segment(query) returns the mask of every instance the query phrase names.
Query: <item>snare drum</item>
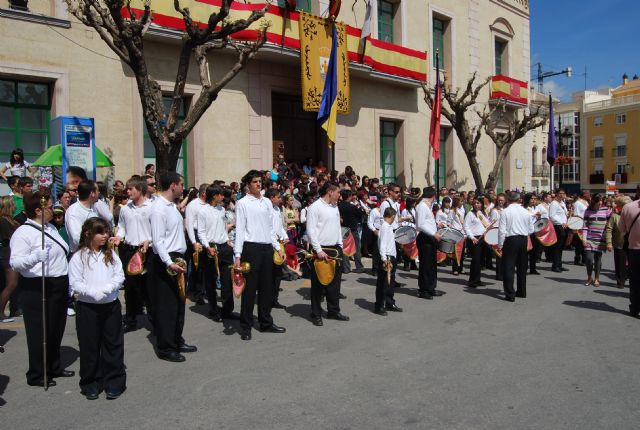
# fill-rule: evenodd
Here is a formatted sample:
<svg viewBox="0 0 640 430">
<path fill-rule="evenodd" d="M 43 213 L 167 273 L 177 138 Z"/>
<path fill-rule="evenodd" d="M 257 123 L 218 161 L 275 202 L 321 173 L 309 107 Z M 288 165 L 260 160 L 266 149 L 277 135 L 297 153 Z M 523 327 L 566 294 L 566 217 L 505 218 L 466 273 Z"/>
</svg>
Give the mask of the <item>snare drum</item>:
<svg viewBox="0 0 640 430">
<path fill-rule="evenodd" d="M 484 241 L 487 245 L 491 246 L 495 246 L 498 245 L 499 241 L 498 234 L 498 228 L 492 228 L 488 230 L 487 230 L 484 235 Z"/>
<path fill-rule="evenodd" d="M 550 221 L 546 218 L 542 218 L 538 220 L 537 220 L 534 225 L 534 233 L 537 233 L 545 229 L 547 226 L 549 222 Z"/>
<path fill-rule="evenodd" d="M 577 216 L 573 216 L 568 218 L 567 223 L 568 228 L 574 231 L 581 231 L 583 227 L 584 223 L 584 221 L 582 217 Z"/>
<path fill-rule="evenodd" d="M 402 245 L 410 244 L 412 242 L 416 240 L 417 234 L 416 229 L 411 226 L 402 226 L 396 229 L 394 234 L 395 236 L 395 241 Z"/>
<path fill-rule="evenodd" d="M 464 239 L 464 234 L 457 230 L 448 228 L 438 230 L 438 235 L 440 233 L 441 239 L 438 243 L 438 250 L 447 254 L 451 254 L 455 253 L 455 248 L 457 243 Z"/>
</svg>

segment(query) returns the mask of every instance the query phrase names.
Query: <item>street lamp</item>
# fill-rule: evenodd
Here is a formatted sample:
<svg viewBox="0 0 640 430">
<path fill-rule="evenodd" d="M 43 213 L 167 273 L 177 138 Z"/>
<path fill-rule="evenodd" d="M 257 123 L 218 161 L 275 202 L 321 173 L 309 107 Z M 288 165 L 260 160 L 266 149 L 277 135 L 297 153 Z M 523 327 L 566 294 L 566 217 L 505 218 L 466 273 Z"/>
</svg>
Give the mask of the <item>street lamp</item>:
<svg viewBox="0 0 640 430">
<path fill-rule="evenodd" d="M 562 157 L 565 147 L 564 142 L 564 138 L 569 138 L 573 136 L 573 134 L 567 126 L 563 132 L 562 127 L 562 117 L 560 113 L 558 115 L 558 129 L 554 131 L 556 135 L 559 139 L 558 152 L 558 158 Z M 564 164 L 558 164 L 558 188 L 562 188 L 562 183 L 564 171 Z"/>
<path fill-rule="evenodd" d="M 543 82 L 544 78 L 561 75 L 565 74 L 568 78 L 572 76 L 572 67 L 567 67 L 563 70 L 559 72 L 542 72 L 542 67 L 541 63 L 537 63 L 538 69 L 537 77 L 538 85 L 538 92 L 543 94 L 544 86 Z"/>
</svg>

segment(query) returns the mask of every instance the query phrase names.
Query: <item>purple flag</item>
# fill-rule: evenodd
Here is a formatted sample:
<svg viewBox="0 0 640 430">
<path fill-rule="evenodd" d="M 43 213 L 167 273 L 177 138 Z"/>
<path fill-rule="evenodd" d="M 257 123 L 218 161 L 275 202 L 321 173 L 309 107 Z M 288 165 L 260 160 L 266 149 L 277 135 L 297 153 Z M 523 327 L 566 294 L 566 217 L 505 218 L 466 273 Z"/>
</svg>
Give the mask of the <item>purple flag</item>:
<svg viewBox="0 0 640 430">
<path fill-rule="evenodd" d="M 552 167 L 555 163 L 557 151 L 557 147 L 555 129 L 555 123 L 553 107 L 553 103 L 551 95 L 549 95 L 549 116 L 548 125 L 549 123 L 548 132 L 547 160 Z"/>
</svg>

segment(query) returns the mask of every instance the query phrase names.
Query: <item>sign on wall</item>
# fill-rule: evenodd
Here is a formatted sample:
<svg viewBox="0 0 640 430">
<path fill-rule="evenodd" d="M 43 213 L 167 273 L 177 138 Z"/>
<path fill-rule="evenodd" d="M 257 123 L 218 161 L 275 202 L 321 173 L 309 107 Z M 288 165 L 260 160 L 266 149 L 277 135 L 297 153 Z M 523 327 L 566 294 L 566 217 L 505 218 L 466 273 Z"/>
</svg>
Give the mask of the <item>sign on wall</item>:
<svg viewBox="0 0 640 430">
<path fill-rule="evenodd" d="M 76 166 L 84 169 L 89 179 L 96 180 L 95 145 L 95 130 L 93 118 L 63 116 L 53 119 L 51 126 L 53 144 L 61 144 L 62 150 L 62 156 L 63 184 L 66 184 L 66 174 L 64 174 L 69 166 Z"/>
</svg>

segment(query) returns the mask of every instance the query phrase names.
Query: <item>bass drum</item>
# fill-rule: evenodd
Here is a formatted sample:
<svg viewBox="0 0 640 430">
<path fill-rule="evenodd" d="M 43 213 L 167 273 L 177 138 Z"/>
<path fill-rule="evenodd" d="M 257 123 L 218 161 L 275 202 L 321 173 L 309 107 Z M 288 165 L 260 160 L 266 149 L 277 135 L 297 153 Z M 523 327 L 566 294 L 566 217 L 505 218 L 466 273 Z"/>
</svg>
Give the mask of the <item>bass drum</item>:
<svg viewBox="0 0 640 430">
<path fill-rule="evenodd" d="M 438 230 L 438 235 L 440 233 L 441 239 L 438 243 L 438 250 L 447 254 L 455 253 L 456 248 L 456 244 L 464 239 L 464 234 L 458 230 L 449 228 L 446 228 Z"/>
<path fill-rule="evenodd" d="M 484 241 L 487 245 L 492 246 L 497 246 L 499 243 L 499 232 L 498 228 L 492 228 L 485 232 L 484 237 Z"/>
<path fill-rule="evenodd" d="M 396 229 L 394 233 L 395 237 L 395 241 L 402 245 L 408 244 L 416 240 L 417 234 L 416 229 L 410 226 L 402 226 Z"/>
<path fill-rule="evenodd" d="M 341 230 L 343 241 L 343 253 L 348 257 L 355 255 L 357 250 L 356 247 L 356 243 L 352 233 L 350 229 L 346 227 L 342 227 Z"/>
</svg>

